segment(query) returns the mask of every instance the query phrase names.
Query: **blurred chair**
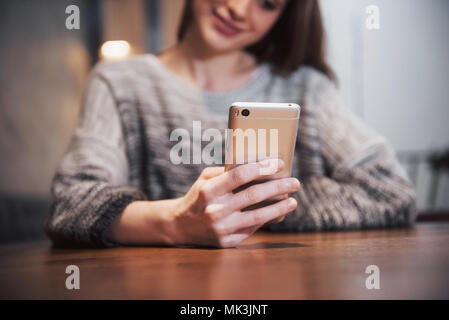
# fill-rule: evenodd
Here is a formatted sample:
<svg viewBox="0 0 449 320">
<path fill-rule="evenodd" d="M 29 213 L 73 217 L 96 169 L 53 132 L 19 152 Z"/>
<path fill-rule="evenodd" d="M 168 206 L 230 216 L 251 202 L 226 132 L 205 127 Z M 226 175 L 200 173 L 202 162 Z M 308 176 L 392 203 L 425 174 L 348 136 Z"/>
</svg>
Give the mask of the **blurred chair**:
<svg viewBox="0 0 449 320">
<path fill-rule="evenodd" d="M 441 177 L 445 172 L 449 172 L 449 149 L 442 152 L 436 152 L 430 155 L 428 158 L 429 163 L 432 169 L 432 182 L 429 190 L 428 199 L 428 203 L 435 208 L 436 204 L 437 198 Z"/>
<path fill-rule="evenodd" d="M 10 242 L 40 240 L 47 238 L 43 230 L 43 226 L 44 220 L 49 212 L 50 208 L 50 200 L 43 197 L 31 197 L 4 195 L 0 195 L 0 243 Z"/>
<path fill-rule="evenodd" d="M 438 196 L 445 191 L 441 189 L 443 177 L 449 173 L 449 149 L 431 152 L 410 151 L 406 152 L 398 152 L 398 158 L 406 169 L 410 179 L 417 190 L 423 192 L 423 202 L 418 204 L 418 208 L 419 212 L 418 221 L 426 221 L 449 220 L 449 207 L 438 202 Z M 421 186 L 424 181 L 422 171 L 426 168 L 424 174 L 429 176 L 429 182 L 425 187 Z M 447 197 L 443 193 L 443 198 Z"/>
</svg>

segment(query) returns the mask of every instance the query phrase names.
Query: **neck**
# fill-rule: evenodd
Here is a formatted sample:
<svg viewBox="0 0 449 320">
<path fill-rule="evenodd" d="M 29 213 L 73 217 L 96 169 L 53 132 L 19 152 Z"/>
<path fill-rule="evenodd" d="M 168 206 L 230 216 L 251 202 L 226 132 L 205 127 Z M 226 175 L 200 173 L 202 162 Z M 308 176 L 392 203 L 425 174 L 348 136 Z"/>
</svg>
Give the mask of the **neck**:
<svg viewBox="0 0 449 320">
<path fill-rule="evenodd" d="M 238 50 L 219 52 L 213 50 L 205 44 L 195 27 L 189 29 L 189 31 L 182 42 L 171 49 L 171 53 L 172 59 L 165 64 L 177 74 L 192 83 L 203 89 L 217 92 L 230 90 L 242 85 L 248 81 L 252 73 L 257 65 L 253 57 L 244 51 Z"/>
</svg>

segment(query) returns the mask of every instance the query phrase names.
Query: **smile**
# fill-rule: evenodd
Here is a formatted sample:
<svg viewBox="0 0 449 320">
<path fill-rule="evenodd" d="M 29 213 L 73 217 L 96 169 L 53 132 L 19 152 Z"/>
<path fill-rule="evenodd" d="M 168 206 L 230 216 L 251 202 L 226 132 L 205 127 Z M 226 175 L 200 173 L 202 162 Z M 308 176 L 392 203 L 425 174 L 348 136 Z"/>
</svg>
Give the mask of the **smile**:
<svg viewBox="0 0 449 320">
<path fill-rule="evenodd" d="M 232 22 L 224 18 L 218 14 L 215 8 L 212 9 L 213 21 L 214 25 L 217 31 L 227 36 L 234 36 L 238 34 L 243 31 L 243 30 L 234 25 Z"/>
</svg>

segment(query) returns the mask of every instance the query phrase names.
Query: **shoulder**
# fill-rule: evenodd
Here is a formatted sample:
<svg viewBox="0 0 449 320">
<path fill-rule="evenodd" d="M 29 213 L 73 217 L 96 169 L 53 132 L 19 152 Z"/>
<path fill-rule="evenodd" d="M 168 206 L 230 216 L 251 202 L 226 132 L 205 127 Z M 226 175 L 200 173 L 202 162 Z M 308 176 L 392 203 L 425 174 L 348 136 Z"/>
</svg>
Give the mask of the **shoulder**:
<svg viewBox="0 0 449 320">
<path fill-rule="evenodd" d="M 330 93 L 335 94 L 336 86 L 334 82 L 325 74 L 312 66 L 306 65 L 302 65 L 287 76 L 275 74 L 276 73 L 271 72 L 271 85 L 278 88 L 283 88 L 283 90 L 289 92 L 293 91 L 298 93 L 302 100 L 306 99 L 310 102 L 319 100 L 325 95 Z"/>
<path fill-rule="evenodd" d="M 124 60 L 116 61 L 101 61 L 95 65 L 90 74 L 90 79 L 99 79 L 104 82 L 118 99 L 126 99 L 136 88 L 144 86 L 145 87 L 154 83 L 158 73 L 158 67 L 152 55 L 147 54 L 145 55 L 140 55 L 128 58 Z"/>
<path fill-rule="evenodd" d="M 294 81 L 299 87 L 303 89 L 305 93 L 317 99 L 322 95 L 331 91 L 336 90 L 336 85 L 327 75 L 315 68 L 307 65 L 303 65 L 291 74 L 292 81 Z"/>
<path fill-rule="evenodd" d="M 123 78 L 147 76 L 153 72 L 156 72 L 158 66 L 156 62 L 156 57 L 150 54 L 143 54 L 130 57 L 122 60 L 114 61 L 101 61 L 96 64 L 93 69 L 91 73 L 111 78 Z"/>
<path fill-rule="evenodd" d="M 294 88 L 299 91 L 300 98 L 299 103 L 301 107 L 302 118 L 310 116 L 314 118 L 317 126 L 327 131 L 334 123 L 329 124 L 327 119 L 348 118 L 348 113 L 341 100 L 340 94 L 336 85 L 327 75 L 315 68 L 310 66 L 304 65 L 299 68 L 288 76 L 288 81 L 294 83 Z"/>
</svg>

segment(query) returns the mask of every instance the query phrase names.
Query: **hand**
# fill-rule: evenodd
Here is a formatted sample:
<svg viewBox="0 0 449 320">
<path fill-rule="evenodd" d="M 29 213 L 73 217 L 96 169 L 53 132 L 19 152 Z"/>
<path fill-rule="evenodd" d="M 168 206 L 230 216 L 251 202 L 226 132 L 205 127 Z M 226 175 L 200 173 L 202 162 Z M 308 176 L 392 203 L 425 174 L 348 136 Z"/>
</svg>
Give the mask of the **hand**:
<svg viewBox="0 0 449 320">
<path fill-rule="evenodd" d="M 257 179 L 266 178 L 281 170 L 284 165 L 281 159 L 268 159 L 255 163 L 241 165 L 225 173 L 223 167 L 211 167 L 204 169 L 199 177 L 185 196 L 179 199 L 179 209 L 175 215 L 174 222 L 174 228 L 172 237 L 175 245 L 197 245 L 218 247 L 223 248 L 234 247 L 254 233 L 259 228 L 269 221 L 282 217 L 296 208 L 297 204 L 296 200 L 292 198 L 287 198 L 268 206 L 242 212 L 242 209 L 268 199 L 272 199 L 299 190 L 300 184 L 296 178 L 286 178 L 271 180 L 251 186 L 234 194 L 233 190 Z"/>
</svg>

